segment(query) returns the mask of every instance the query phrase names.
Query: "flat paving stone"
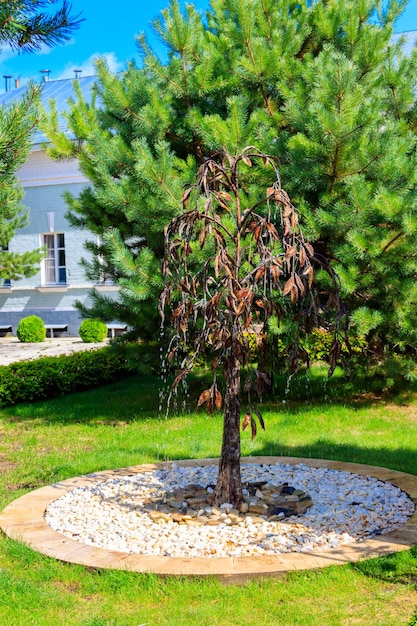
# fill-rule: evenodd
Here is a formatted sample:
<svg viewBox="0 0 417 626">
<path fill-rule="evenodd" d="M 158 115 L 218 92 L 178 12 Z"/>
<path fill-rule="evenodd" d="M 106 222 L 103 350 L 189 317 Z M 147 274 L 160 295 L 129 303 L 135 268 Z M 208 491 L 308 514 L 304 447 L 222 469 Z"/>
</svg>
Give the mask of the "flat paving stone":
<svg viewBox="0 0 417 626">
<path fill-rule="evenodd" d="M 56 356 L 72 354 L 76 352 L 93 350 L 101 348 L 109 344 L 107 338 L 104 342 L 96 343 L 85 343 L 78 337 L 46 338 L 43 342 L 31 343 L 22 343 L 15 337 L 0 338 L 0 365 L 7 365 L 26 360 L 35 360 L 47 356 Z"/>
<path fill-rule="evenodd" d="M 209 558 L 199 557 L 188 558 L 151 556 L 114 551 L 83 544 L 54 531 L 44 520 L 45 511 L 51 502 L 73 489 L 101 482 L 117 476 L 127 476 L 172 467 L 172 462 L 157 464 L 149 464 L 106 471 L 73 478 L 30 492 L 8 505 L 0 515 L 0 527 L 6 535 L 15 540 L 23 542 L 38 552 L 63 561 L 98 568 L 154 573 L 160 575 L 197 576 L 215 576 L 225 581 L 236 582 L 259 576 L 276 576 L 289 571 L 315 569 L 332 565 L 340 565 L 367 558 L 386 555 L 412 547 L 417 541 L 417 512 L 403 526 L 394 531 L 331 550 L 323 551 L 318 550 L 313 553 L 291 553 L 271 555 Z M 417 503 L 417 476 L 385 468 L 337 461 L 268 456 L 242 458 L 242 463 L 269 464 L 283 463 L 328 468 L 376 478 L 382 481 L 391 483 L 408 494 L 415 504 Z M 217 465 L 218 459 L 199 459 L 184 461 L 176 461 L 176 465 L 185 466 Z"/>
</svg>

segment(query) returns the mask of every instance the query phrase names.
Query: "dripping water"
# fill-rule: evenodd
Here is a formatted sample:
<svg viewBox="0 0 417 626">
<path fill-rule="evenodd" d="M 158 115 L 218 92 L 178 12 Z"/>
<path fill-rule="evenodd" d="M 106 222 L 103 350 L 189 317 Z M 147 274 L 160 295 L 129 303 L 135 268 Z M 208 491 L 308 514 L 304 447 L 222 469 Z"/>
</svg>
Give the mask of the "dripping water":
<svg viewBox="0 0 417 626">
<path fill-rule="evenodd" d="M 167 389 L 168 366 L 167 359 L 167 354 L 164 350 L 164 340 L 165 334 L 164 321 L 162 318 L 160 327 L 159 338 L 160 366 L 159 386 L 158 397 L 159 401 L 158 406 L 158 412 L 159 416 L 161 416 L 166 397 Z"/>
<path fill-rule="evenodd" d="M 177 334 L 172 337 L 166 349 L 164 348 L 165 330 L 163 320 L 161 323 L 159 336 L 160 352 L 160 361 L 161 365 L 160 372 L 160 380 L 158 396 L 159 398 L 158 411 L 159 415 L 167 419 L 171 411 L 178 412 L 188 412 L 190 403 L 190 393 L 186 378 L 182 379 L 177 387 L 173 388 L 169 385 L 170 364 L 168 360 L 168 356 L 173 348 L 175 343 L 179 341 L 180 338 Z"/>
<path fill-rule="evenodd" d="M 283 404 L 286 404 L 289 397 L 291 386 L 292 380 L 294 376 L 294 374 L 289 374 L 287 378 L 286 385 L 284 392 L 284 399 L 282 400 Z"/>
</svg>

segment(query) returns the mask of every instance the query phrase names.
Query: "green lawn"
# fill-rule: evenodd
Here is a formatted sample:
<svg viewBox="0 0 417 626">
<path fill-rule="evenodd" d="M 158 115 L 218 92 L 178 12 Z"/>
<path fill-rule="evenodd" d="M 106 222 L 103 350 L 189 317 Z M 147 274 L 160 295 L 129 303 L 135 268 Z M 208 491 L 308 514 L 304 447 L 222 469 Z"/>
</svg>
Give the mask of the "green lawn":
<svg viewBox="0 0 417 626">
<path fill-rule="evenodd" d="M 246 625 L 395 626 L 417 624 L 417 549 L 384 558 L 312 572 L 291 573 L 281 578 L 252 581 L 240 586 L 226 586 L 214 579 L 160 579 L 154 576 L 111 571 L 99 571 L 62 563 L 38 554 L 16 542 L 0 536 L 0 625 L 15 626 L 46 625 L 61 626 L 211 626 Z M 192 408 L 203 384 L 195 379 L 186 408 L 181 397 L 169 418 L 158 416 L 158 381 L 149 376 L 127 380 L 101 389 L 35 404 L 0 410 L 0 508 L 29 490 L 70 477 L 90 472 L 154 461 L 218 456 L 221 440 L 221 415 L 209 416 Z M 294 380 L 288 393 L 283 382 L 282 392 L 261 407 L 266 423 L 266 432 L 260 430 L 254 442 L 245 430 L 243 438 L 243 455 L 285 455 L 334 459 L 379 465 L 417 474 L 417 390 L 408 389 L 389 397 L 379 397 L 364 384 L 361 388 L 344 382 L 340 376 L 324 385 L 322 377 L 316 374 L 306 381 L 304 377 Z"/>
</svg>

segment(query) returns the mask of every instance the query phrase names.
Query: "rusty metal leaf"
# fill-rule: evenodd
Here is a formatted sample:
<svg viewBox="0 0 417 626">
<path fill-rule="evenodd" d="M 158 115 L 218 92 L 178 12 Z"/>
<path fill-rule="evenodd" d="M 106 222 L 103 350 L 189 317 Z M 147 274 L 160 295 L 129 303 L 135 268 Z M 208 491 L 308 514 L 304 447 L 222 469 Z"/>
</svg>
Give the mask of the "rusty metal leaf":
<svg viewBox="0 0 417 626">
<path fill-rule="evenodd" d="M 251 426 L 251 428 L 252 442 L 255 438 L 257 433 L 257 428 L 256 423 L 253 417 L 251 416 L 250 422 Z"/>
<path fill-rule="evenodd" d="M 263 430 L 265 431 L 265 423 L 263 418 L 261 414 L 258 409 L 254 408 L 254 411 L 258 418 L 260 424 Z"/>
<path fill-rule="evenodd" d="M 207 390 L 203 391 L 199 397 L 197 404 L 197 407 L 199 407 L 206 403 L 210 399 L 211 395 L 211 389 L 205 389 Z"/>
<path fill-rule="evenodd" d="M 292 290 L 294 287 L 294 278 L 292 277 L 290 277 L 286 282 L 283 289 L 283 294 L 284 296 L 289 294 Z"/>
<path fill-rule="evenodd" d="M 302 274 L 308 276 L 308 282 L 309 288 L 311 288 L 314 278 L 314 270 L 312 266 L 310 265 Z"/>
<path fill-rule="evenodd" d="M 295 228 L 298 224 L 298 217 L 295 211 L 293 211 L 291 218 L 291 224 L 293 231 Z"/>
<path fill-rule="evenodd" d="M 286 236 L 290 234 L 291 232 L 291 225 L 290 221 L 286 216 L 283 220 L 284 228 L 284 236 Z"/>
<path fill-rule="evenodd" d="M 252 418 L 252 416 L 250 412 L 246 412 L 242 424 L 242 430 L 245 430 L 246 428 L 249 424 Z"/>
<path fill-rule="evenodd" d="M 285 254 L 285 258 L 288 259 L 289 259 L 296 255 L 297 250 L 295 246 L 290 246 L 286 249 Z"/>
<path fill-rule="evenodd" d="M 310 256 L 314 256 L 314 249 L 313 247 L 310 243 L 306 242 L 304 244 L 307 251 Z"/>
<path fill-rule="evenodd" d="M 207 234 L 207 230 L 205 229 L 203 229 L 201 233 L 199 244 L 200 244 L 200 249 L 203 249 L 205 242 Z"/>
<path fill-rule="evenodd" d="M 222 404 L 222 397 L 221 393 L 217 390 L 216 389 L 215 396 L 215 405 L 218 411 L 219 409 L 220 411 Z"/>
<path fill-rule="evenodd" d="M 184 369 L 177 375 L 172 384 L 172 388 L 173 390 L 176 389 L 179 383 L 188 373 L 188 368 Z"/>
<path fill-rule="evenodd" d="M 256 241 L 258 240 L 262 230 L 260 225 L 257 225 L 254 229 L 253 233 Z"/>
<path fill-rule="evenodd" d="M 179 317 L 182 313 L 182 305 L 179 305 L 172 313 L 172 318 L 174 319 Z"/>
<path fill-rule="evenodd" d="M 255 281 L 258 282 L 264 276 L 265 272 L 265 265 L 261 265 L 263 266 L 259 267 L 255 275 Z"/>
<path fill-rule="evenodd" d="M 305 294 L 305 287 L 302 281 L 302 280 L 298 274 L 295 274 L 295 280 L 301 296 L 304 296 Z"/>
<path fill-rule="evenodd" d="M 278 232 L 274 225 L 272 223 L 268 222 L 266 222 L 266 227 L 268 231 L 275 240 L 278 240 Z"/>
<path fill-rule="evenodd" d="M 188 203 L 192 190 L 191 186 L 190 188 L 186 189 L 182 196 L 181 201 L 184 207 L 185 208 Z"/>
<path fill-rule="evenodd" d="M 249 327 L 251 323 L 253 318 L 251 313 L 249 313 L 248 317 L 246 319 L 244 326 L 244 327 L 246 331 Z"/>
</svg>

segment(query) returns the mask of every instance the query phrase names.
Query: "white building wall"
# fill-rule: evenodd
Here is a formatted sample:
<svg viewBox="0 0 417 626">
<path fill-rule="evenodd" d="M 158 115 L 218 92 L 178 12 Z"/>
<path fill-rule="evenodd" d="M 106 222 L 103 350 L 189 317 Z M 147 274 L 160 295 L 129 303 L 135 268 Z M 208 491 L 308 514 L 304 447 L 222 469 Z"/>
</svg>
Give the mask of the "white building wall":
<svg viewBox="0 0 417 626">
<path fill-rule="evenodd" d="M 22 252 L 42 247 L 43 241 L 42 235 L 50 233 L 64 233 L 65 240 L 66 274 L 67 281 L 65 285 L 42 285 L 43 274 L 40 267 L 38 272 L 33 276 L 12 282 L 11 286 L 0 288 L 0 326 L 12 326 L 13 335 L 21 318 L 34 314 L 42 318 L 46 324 L 68 324 L 68 335 L 77 335 L 81 319 L 75 307 L 76 300 L 88 305 L 88 294 L 93 284 L 87 281 L 80 263 L 81 258 L 87 258 L 88 254 L 84 247 L 86 240 L 94 236 L 83 231 L 72 228 L 65 217 L 67 210 L 63 195 L 66 190 L 77 196 L 88 182 L 80 172 L 76 160 L 51 161 L 38 146 L 34 146 L 28 160 L 19 170 L 18 176 L 25 191 L 23 203 L 29 210 L 29 222 L 26 227 L 16 232 L 9 245 L 9 250 Z M 100 286 L 93 285 L 111 297 L 117 298 L 117 288 L 113 286 Z"/>
<path fill-rule="evenodd" d="M 47 157 L 41 146 L 34 145 L 29 158 L 18 171 L 18 176 L 21 183 L 24 188 L 40 186 L 42 187 L 59 184 L 72 185 L 78 183 L 86 184 L 87 180 L 79 169 L 77 159 L 64 159 L 57 161 L 53 161 Z"/>
</svg>

